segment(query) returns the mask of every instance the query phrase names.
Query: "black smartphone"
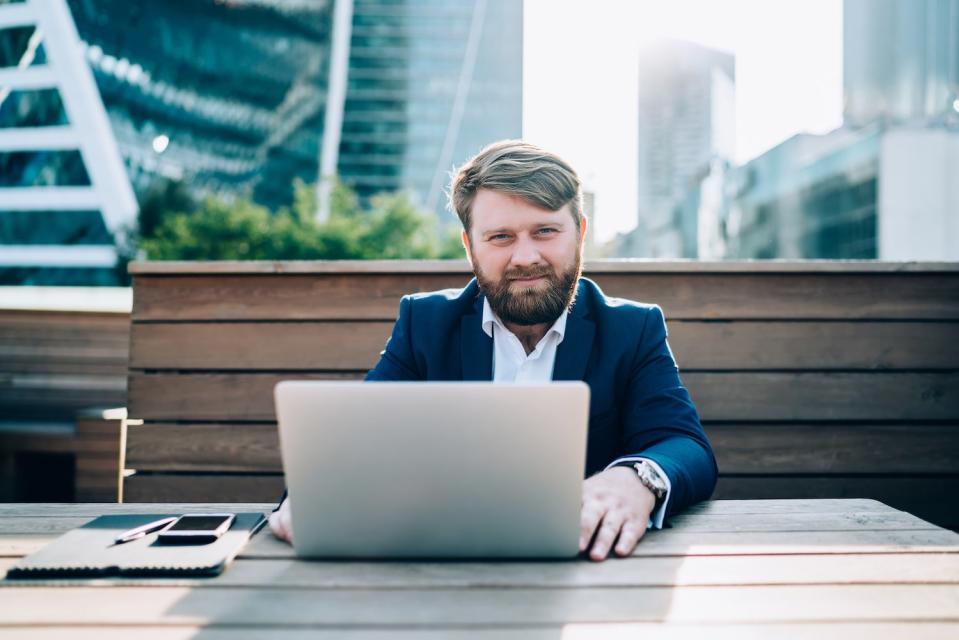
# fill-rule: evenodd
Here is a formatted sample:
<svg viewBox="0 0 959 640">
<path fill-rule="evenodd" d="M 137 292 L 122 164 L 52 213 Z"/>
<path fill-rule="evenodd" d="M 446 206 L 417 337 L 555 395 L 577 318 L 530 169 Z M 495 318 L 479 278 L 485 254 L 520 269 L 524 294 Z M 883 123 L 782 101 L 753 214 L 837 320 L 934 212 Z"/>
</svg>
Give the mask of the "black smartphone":
<svg viewBox="0 0 959 640">
<path fill-rule="evenodd" d="M 167 544 L 205 544 L 215 541 L 229 529 L 235 519 L 235 514 L 223 513 L 216 514 L 186 514 L 181 516 L 171 525 L 159 533 L 157 541 Z"/>
</svg>

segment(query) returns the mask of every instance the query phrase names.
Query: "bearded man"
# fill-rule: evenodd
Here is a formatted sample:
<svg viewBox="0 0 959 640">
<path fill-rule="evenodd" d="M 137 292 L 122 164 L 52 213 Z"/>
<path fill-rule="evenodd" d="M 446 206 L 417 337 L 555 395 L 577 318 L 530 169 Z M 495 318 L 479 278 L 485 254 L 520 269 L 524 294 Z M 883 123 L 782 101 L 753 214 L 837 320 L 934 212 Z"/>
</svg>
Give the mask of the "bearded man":
<svg viewBox="0 0 959 640">
<path fill-rule="evenodd" d="M 402 297 L 397 322 L 377 365 L 365 376 L 367 381 L 448 381 L 539 382 L 553 380 L 584 380 L 590 387 L 590 414 L 579 545 L 594 561 L 604 560 L 613 549 L 618 556 L 630 556 L 648 528 L 661 528 L 665 518 L 711 496 L 718 474 L 715 458 L 690 396 L 681 381 L 668 343 L 663 311 L 656 305 L 606 297 L 594 282 L 581 276 L 582 255 L 587 228 L 579 177 L 565 160 L 529 143 L 509 139 L 488 146 L 457 170 L 450 191 L 450 203 L 463 225 L 462 241 L 476 278 L 463 288 Z M 289 500 L 283 500 L 269 521 L 276 536 L 291 541 Z"/>
</svg>

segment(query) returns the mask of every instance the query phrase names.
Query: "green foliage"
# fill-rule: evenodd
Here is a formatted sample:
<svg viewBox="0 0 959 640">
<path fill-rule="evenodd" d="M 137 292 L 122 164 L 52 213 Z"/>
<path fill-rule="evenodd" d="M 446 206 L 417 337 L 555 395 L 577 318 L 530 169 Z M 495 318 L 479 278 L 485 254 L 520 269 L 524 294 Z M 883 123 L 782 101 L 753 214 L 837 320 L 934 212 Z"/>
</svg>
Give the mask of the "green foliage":
<svg viewBox="0 0 959 640">
<path fill-rule="evenodd" d="M 183 182 L 166 179 L 161 179 L 152 184 L 141 197 L 138 217 L 139 233 L 144 237 L 152 237 L 167 215 L 174 213 L 190 213 L 196 210 L 197 204 L 187 189 Z"/>
<path fill-rule="evenodd" d="M 220 198 L 208 197 L 196 206 L 194 211 L 164 212 L 150 234 L 141 234 L 140 247 L 151 260 L 286 260 L 309 259 L 394 259 L 463 258 L 464 254 L 457 231 L 440 228 L 433 216 L 416 209 L 404 194 L 383 194 L 372 198 L 368 210 L 362 208 L 356 195 L 349 187 L 338 183 L 332 190 L 330 216 L 324 223 L 318 223 L 314 216 L 316 197 L 314 188 L 296 180 L 292 207 L 273 212 L 242 197 L 230 202 Z"/>
</svg>

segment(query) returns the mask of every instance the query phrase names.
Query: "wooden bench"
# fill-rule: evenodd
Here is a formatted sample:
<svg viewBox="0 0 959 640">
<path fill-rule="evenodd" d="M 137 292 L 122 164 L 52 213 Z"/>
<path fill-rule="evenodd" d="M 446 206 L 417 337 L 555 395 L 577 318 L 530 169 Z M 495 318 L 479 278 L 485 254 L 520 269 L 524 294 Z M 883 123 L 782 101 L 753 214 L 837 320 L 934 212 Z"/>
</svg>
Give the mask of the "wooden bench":
<svg viewBox="0 0 959 640">
<path fill-rule="evenodd" d="M 959 371 L 959 264 L 840 262 L 673 263 L 616 261 L 588 263 L 584 271 L 610 295 L 661 304 L 667 316 L 671 346 L 715 448 L 721 473 L 715 498 L 874 498 L 943 526 L 959 528 Z M 392 328 L 402 294 L 465 285 L 471 274 L 462 262 L 286 262 L 278 263 L 133 263 L 134 295 L 129 376 L 129 414 L 144 421 L 128 430 L 125 491 L 127 501 L 269 501 L 283 489 L 272 393 L 275 383 L 286 378 L 359 379 L 376 361 Z"/>
<path fill-rule="evenodd" d="M 121 441 L 125 414 L 130 320 L 130 291 L 92 291 L 79 288 L 4 288 L 0 297 L 0 468 L 4 474 L 3 491 L 6 499 L 114 501 L 119 500 L 122 446 Z"/>
</svg>

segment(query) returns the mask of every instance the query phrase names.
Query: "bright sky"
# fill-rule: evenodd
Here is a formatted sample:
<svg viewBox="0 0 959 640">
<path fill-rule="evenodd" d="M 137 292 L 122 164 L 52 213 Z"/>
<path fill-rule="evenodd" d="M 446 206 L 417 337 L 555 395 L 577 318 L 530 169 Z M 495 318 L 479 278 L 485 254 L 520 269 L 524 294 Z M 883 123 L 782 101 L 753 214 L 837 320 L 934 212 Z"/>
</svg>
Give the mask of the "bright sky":
<svg viewBox="0 0 959 640">
<path fill-rule="evenodd" d="M 524 138 L 563 155 L 574 164 L 588 189 L 596 193 L 597 235 L 601 240 L 635 226 L 637 193 L 637 110 L 639 49 L 645 42 L 658 37 L 680 38 L 736 55 L 737 162 L 748 161 L 798 132 L 824 133 L 841 125 L 842 97 L 842 0 L 525 0 L 524 49 Z"/>
</svg>

